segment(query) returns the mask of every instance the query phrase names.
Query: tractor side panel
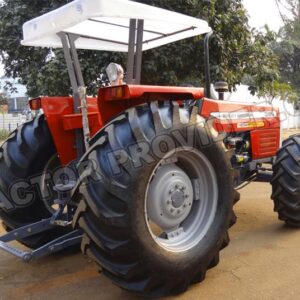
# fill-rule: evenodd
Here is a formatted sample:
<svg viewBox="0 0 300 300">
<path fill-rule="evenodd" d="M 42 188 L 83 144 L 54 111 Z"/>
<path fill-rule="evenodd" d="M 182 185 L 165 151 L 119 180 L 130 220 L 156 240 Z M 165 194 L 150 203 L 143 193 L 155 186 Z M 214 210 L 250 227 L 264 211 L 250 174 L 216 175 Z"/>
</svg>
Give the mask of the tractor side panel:
<svg viewBox="0 0 300 300">
<path fill-rule="evenodd" d="M 260 106 L 241 103 L 237 103 L 207 99 L 204 99 L 200 114 L 206 119 L 212 121 L 214 129 L 220 132 L 232 133 L 245 132 L 250 132 L 250 137 L 252 157 L 255 160 L 275 156 L 280 144 L 280 121 L 279 110 L 269 106 Z"/>
<path fill-rule="evenodd" d="M 200 115 L 206 119 L 211 120 L 214 128 L 219 132 L 225 132 L 229 133 L 240 132 L 250 132 L 253 158 L 256 159 L 274 156 L 279 147 L 280 123 L 279 112 L 270 106 L 247 105 L 247 104 L 213 100 L 203 98 Z M 203 89 L 189 88 L 159 87 L 145 86 L 121 86 L 100 89 L 98 98 L 88 98 L 88 114 L 91 136 L 95 134 L 108 122 L 115 116 L 129 108 L 143 103 L 156 100 L 163 101 L 169 99 L 176 101 L 184 99 L 201 99 L 203 96 Z M 45 115 L 59 156 L 62 164 L 66 165 L 76 158 L 75 130 L 82 129 L 82 115 L 73 113 L 73 97 L 45 97 L 41 99 L 41 105 Z M 258 114 L 259 117 L 254 117 Z"/>
<path fill-rule="evenodd" d="M 82 128 L 82 119 L 81 114 L 73 114 L 73 97 L 43 97 L 41 100 L 41 104 L 54 142 L 60 159 L 62 164 L 66 165 L 77 157 L 76 153 L 75 130 Z M 97 98 L 88 98 L 88 114 L 90 125 L 91 135 L 94 135 L 102 126 L 98 109 Z"/>
</svg>

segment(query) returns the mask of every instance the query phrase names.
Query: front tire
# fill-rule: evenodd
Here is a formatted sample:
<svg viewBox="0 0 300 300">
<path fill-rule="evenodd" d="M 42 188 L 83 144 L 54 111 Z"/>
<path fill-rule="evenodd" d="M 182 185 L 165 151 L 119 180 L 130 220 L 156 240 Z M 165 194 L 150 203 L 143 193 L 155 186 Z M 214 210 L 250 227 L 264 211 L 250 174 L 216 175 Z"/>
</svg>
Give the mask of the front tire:
<svg viewBox="0 0 300 300">
<path fill-rule="evenodd" d="M 91 257 L 101 266 L 103 273 L 117 285 L 126 290 L 149 296 L 160 296 L 180 293 L 186 290 L 190 284 L 202 281 L 208 269 L 217 265 L 219 260 L 219 251 L 229 243 L 228 230 L 234 218 L 232 209 L 234 196 L 232 170 L 221 143 L 213 141 L 210 133 L 203 128 L 202 120 L 197 114 L 197 109 L 186 110 L 170 103 L 152 103 L 130 109 L 114 120 L 98 133 L 92 142 L 92 146 L 81 162 L 87 168 L 82 168 L 81 177 L 82 182 L 80 191 L 84 199 L 80 204 L 74 219 L 75 225 L 82 228 L 85 233 L 82 244 L 82 251 Z"/>
<path fill-rule="evenodd" d="M 278 218 L 283 221 L 288 225 L 294 227 L 300 227 L 300 135 L 294 135 L 284 141 L 282 146 L 277 153 L 275 161 L 273 165 L 273 177 L 271 182 L 272 186 L 272 198 L 274 202 L 274 209 L 278 214 Z"/>
</svg>

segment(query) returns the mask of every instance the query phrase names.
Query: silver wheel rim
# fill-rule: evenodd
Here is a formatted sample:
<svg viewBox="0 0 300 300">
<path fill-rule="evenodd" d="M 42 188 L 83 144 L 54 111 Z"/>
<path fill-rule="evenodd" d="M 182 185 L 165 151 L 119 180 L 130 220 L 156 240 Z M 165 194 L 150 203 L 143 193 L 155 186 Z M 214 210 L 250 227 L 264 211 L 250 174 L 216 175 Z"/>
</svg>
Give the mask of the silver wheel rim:
<svg viewBox="0 0 300 300">
<path fill-rule="evenodd" d="M 196 246 L 205 236 L 213 223 L 216 214 L 218 198 L 218 188 L 216 174 L 212 165 L 203 153 L 192 148 L 179 149 L 169 154 L 157 164 L 148 183 L 145 200 L 145 216 L 149 231 L 152 237 L 158 245 L 168 251 L 175 252 L 181 252 L 186 251 Z"/>
</svg>

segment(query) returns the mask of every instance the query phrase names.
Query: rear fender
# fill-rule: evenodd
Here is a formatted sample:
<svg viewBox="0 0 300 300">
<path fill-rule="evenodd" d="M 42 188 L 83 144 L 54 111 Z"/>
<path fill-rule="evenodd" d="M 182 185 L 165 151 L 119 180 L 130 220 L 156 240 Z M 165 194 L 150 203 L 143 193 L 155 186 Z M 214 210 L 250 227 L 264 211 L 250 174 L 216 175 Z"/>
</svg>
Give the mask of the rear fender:
<svg viewBox="0 0 300 300">
<path fill-rule="evenodd" d="M 82 115 L 73 113 L 73 97 L 43 97 L 41 100 L 41 107 L 45 115 L 53 140 L 62 165 L 66 165 L 77 157 L 76 151 L 75 134 L 75 129 L 82 129 Z M 97 98 L 87 98 L 88 108 L 88 115 L 91 134 L 93 135 L 102 127 L 97 102 Z"/>
<path fill-rule="evenodd" d="M 132 107 L 152 101 L 178 100 L 193 99 L 202 99 L 205 91 L 201 88 L 169 87 L 153 86 L 131 85 L 123 85 L 121 86 L 107 87 L 99 89 L 98 98 L 87 98 L 88 110 L 88 114 L 91 136 L 94 136 L 102 127 L 119 114 Z M 62 165 L 66 165 L 73 160 L 77 158 L 76 151 L 75 129 L 82 129 L 82 114 L 74 114 L 73 101 L 73 97 L 44 97 L 29 101 L 31 106 L 38 106 L 43 109 L 55 145 Z"/>
</svg>

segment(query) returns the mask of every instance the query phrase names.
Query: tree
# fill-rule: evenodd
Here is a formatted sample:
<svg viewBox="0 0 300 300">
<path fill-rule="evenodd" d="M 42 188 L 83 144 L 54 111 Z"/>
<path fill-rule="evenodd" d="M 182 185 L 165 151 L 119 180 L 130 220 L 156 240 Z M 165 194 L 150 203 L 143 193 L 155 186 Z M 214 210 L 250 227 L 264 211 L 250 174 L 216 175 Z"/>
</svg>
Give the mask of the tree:
<svg viewBox="0 0 300 300">
<path fill-rule="evenodd" d="M 2 112 L 4 108 L 3 106 L 7 106 L 8 104 L 9 95 L 8 94 L 6 89 L 0 84 L 0 105 L 1 109 L 0 107 L 0 112 Z"/>
<path fill-rule="evenodd" d="M 285 23 L 292 19 L 299 18 L 300 14 L 300 1 L 298 0 L 275 0 L 281 17 L 284 22 Z"/>
<path fill-rule="evenodd" d="M 207 20 L 215 33 L 211 42 L 211 69 L 212 81 L 226 80 L 232 88 L 243 80 L 245 75 L 259 72 L 259 80 L 255 80 L 255 85 L 259 87 L 266 80 L 274 80 L 275 76 L 269 76 L 272 72 L 276 73 L 276 67 L 272 53 L 261 41 L 262 37 L 258 40 L 249 29 L 247 15 L 241 0 L 202 0 L 177 1 L 165 0 L 145 0 L 137 2 L 142 2 L 152 5 L 180 12 Z M 28 96 L 49 95 L 64 95 L 70 93 L 70 85 L 62 51 L 58 50 L 28 48 L 20 46 L 22 35 L 21 27 L 24 22 L 32 18 L 54 9 L 66 3 L 65 1 L 51 0 L 36 1 L 4 0 L 0 13 L 0 56 L 5 66 L 6 75 L 14 77 L 20 77 L 22 81 L 28 87 Z M 144 52 L 142 82 L 146 84 L 165 84 L 176 85 L 189 82 L 199 86 L 204 84 L 203 44 L 202 37 L 196 37 Z M 125 56 L 119 53 L 112 53 L 88 51 L 79 51 L 79 56 L 89 93 L 95 93 L 99 85 L 97 79 L 105 66 L 112 60 L 125 66 L 126 61 Z M 259 66 L 267 66 L 261 70 Z M 256 62 L 259 56 L 259 65 Z M 257 68 L 253 68 L 256 63 Z"/>
<path fill-rule="evenodd" d="M 249 30 L 247 15 L 241 1 L 221 1 L 217 0 L 209 1 L 182 1 L 146 0 L 145 3 L 181 12 L 207 20 L 209 24 L 214 31 L 214 35 L 211 42 L 211 73 L 213 82 L 224 80 L 228 82 L 231 89 L 232 88 L 243 81 L 245 75 L 255 76 L 254 85 L 252 89 L 254 93 L 266 82 L 274 81 L 278 76 L 278 65 L 277 58 L 264 40 L 265 35 Z M 155 83 L 160 83 L 162 79 L 158 74 L 158 70 L 155 66 L 162 68 L 166 79 L 166 83 L 172 80 L 176 83 L 181 83 L 187 81 L 191 81 L 197 85 L 204 84 L 203 45 L 201 38 L 197 38 L 192 40 L 185 40 L 180 42 L 156 49 L 151 52 L 146 54 L 144 59 L 145 66 L 150 68 L 145 72 L 144 79 L 148 81 L 156 79 Z M 171 60 L 167 58 L 173 55 L 177 58 Z M 270 33 L 266 38 L 271 39 Z"/>
<path fill-rule="evenodd" d="M 288 101 L 288 102 L 296 104 L 297 100 L 298 99 L 297 94 L 290 84 L 276 81 L 272 81 L 265 84 L 263 88 L 261 88 L 258 92 L 258 96 L 266 98 L 266 99 L 269 104 L 273 103 L 274 99 L 279 98 L 279 99 Z"/>
<path fill-rule="evenodd" d="M 1 91 L 0 89 L 0 111 L 1 113 L 3 109 L 4 111 L 4 107 L 2 106 L 7 106 L 8 104 L 8 99 L 6 93 Z"/>
<path fill-rule="evenodd" d="M 282 15 L 285 25 L 280 29 L 276 39 L 271 45 L 272 49 L 279 58 L 280 79 L 282 83 L 283 82 L 288 83 L 293 91 L 292 96 L 293 100 L 289 100 L 297 104 L 300 94 L 300 0 L 287 0 L 284 2 L 279 0 L 279 4 L 284 5 L 285 9 L 288 10 L 291 17 L 289 18 L 282 13 Z"/>
<path fill-rule="evenodd" d="M 273 51 L 271 45 L 276 41 L 276 36 L 274 32 L 270 31 L 266 25 L 265 29 L 266 33 L 264 34 L 254 29 L 252 30 L 253 42 L 251 46 L 253 48 L 249 52 L 249 58 L 252 63 L 251 65 L 247 65 L 245 75 L 242 81 L 245 84 L 249 86 L 249 90 L 253 96 L 256 92 L 261 96 L 265 93 L 267 93 L 269 88 L 273 85 L 273 83 L 278 81 L 280 77 L 279 68 L 279 60 L 277 56 Z"/>
<path fill-rule="evenodd" d="M 2 117 L 2 124 L 1 124 L 3 129 L 1 130 L 0 131 L 0 140 L 2 140 L 6 137 L 7 133 L 5 131 L 4 133 L 5 123 L 4 115 L 8 113 L 8 96 L 5 90 L 1 90 L 1 86 L 0 88 L 0 113 Z"/>
</svg>

